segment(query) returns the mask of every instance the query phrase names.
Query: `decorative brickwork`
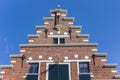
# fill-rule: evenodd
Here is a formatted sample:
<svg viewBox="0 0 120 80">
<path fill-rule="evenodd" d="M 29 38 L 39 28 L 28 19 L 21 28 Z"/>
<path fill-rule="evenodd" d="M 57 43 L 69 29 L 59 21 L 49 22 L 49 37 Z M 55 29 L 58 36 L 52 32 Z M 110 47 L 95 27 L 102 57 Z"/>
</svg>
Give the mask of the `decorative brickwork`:
<svg viewBox="0 0 120 80">
<path fill-rule="evenodd" d="M 66 17 L 67 13 L 68 13 L 67 10 L 62 10 L 59 5 L 58 8 L 50 11 L 51 17 L 43 17 L 44 25 L 42 26 L 37 25 L 36 28 L 36 34 L 29 34 L 28 37 L 28 44 L 20 44 L 20 54 L 12 54 L 10 55 L 11 59 L 11 65 L 1 65 L 0 68 L 1 68 L 0 73 L 0 80 L 50 80 L 98 80 L 120 80 L 120 75 L 117 74 L 117 70 L 116 69 L 117 65 L 115 64 L 108 64 L 106 63 L 107 59 L 106 60 L 107 54 L 105 53 L 98 53 L 97 48 L 97 43 L 89 43 L 89 34 L 81 34 L 82 26 L 74 26 L 74 18 L 72 17 Z"/>
</svg>

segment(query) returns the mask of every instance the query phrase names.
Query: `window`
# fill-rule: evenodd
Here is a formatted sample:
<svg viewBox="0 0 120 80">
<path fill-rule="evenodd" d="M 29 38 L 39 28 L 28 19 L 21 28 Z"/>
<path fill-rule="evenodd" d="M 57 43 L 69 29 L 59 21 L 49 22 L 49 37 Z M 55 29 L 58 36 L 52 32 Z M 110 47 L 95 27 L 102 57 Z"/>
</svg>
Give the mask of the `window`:
<svg viewBox="0 0 120 80">
<path fill-rule="evenodd" d="M 89 71 L 89 63 L 87 62 L 79 62 L 79 80 L 91 80 L 90 74 Z"/>
<path fill-rule="evenodd" d="M 30 63 L 29 72 L 30 73 L 38 73 L 39 64 L 37 63 L 32 63 L 31 65 Z"/>
<path fill-rule="evenodd" d="M 65 42 L 64 38 L 60 38 L 60 44 L 64 44 Z"/>
<path fill-rule="evenodd" d="M 29 65 L 29 69 L 28 74 L 26 78 L 26 80 L 40 80 L 38 79 L 39 75 L 38 77 L 39 69 L 39 64 L 37 63 L 32 63 Z"/>
<path fill-rule="evenodd" d="M 65 43 L 65 39 L 63 38 L 53 38 L 53 43 L 56 44 L 64 44 Z"/>
<path fill-rule="evenodd" d="M 49 68 L 48 71 L 49 69 L 48 76 L 48 80 L 69 80 L 69 68 L 68 64 L 49 64 Z"/>
<path fill-rule="evenodd" d="M 53 38 L 53 42 L 54 44 L 58 44 L 58 38 Z"/>
<path fill-rule="evenodd" d="M 87 62 L 80 62 L 79 65 L 79 73 L 89 73 L 89 66 Z"/>
</svg>

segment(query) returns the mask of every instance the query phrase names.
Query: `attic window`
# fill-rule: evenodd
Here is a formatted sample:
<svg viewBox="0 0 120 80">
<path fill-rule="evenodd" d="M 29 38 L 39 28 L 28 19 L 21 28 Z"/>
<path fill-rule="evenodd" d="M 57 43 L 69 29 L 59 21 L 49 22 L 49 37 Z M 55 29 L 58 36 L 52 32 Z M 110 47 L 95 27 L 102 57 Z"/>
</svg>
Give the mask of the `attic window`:
<svg viewBox="0 0 120 80">
<path fill-rule="evenodd" d="M 65 39 L 63 38 L 53 38 L 53 43 L 56 44 L 64 44 L 65 43 Z"/>
</svg>

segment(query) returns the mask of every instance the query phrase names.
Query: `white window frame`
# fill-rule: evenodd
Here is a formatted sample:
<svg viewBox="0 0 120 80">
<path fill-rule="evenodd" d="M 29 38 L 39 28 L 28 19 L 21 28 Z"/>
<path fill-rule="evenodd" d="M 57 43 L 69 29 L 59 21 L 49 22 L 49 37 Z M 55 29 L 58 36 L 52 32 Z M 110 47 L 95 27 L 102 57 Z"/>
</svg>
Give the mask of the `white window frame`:
<svg viewBox="0 0 120 80">
<path fill-rule="evenodd" d="M 79 77 L 80 74 L 90 74 L 90 77 L 92 73 L 88 72 L 90 73 L 80 73 L 79 68 L 79 63 L 81 62 L 85 62 L 89 64 L 89 61 L 78 61 L 77 64 L 78 76 L 78 80 L 80 80 Z"/>
<path fill-rule="evenodd" d="M 38 63 L 39 67 L 38 69 L 38 73 L 27 73 L 26 76 L 29 75 L 38 75 L 38 80 L 40 80 L 40 62 L 30 62 L 29 65 L 29 67 L 31 63 Z"/>
<path fill-rule="evenodd" d="M 66 40 L 62 37 L 54 37 L 57 38 L 58 42 L 57 44 L 60 44 L 60 38 L 63 38 L 64 40 L 64 41 Z M 54 39 L 54 38 L 53 37 L 53 39 Z M 65 42 L 64 42 L 64 43 L 65 43 Z"/>
<path fill-rule="evenodd" d="M 46 80 L 48 80 L 49 70 L 48 72 L 49 66 L 49 64 L 68 64 L 69 70 L 69 80 L 71 80 L 71 68 L 70 63 L 47 63 L 46 68 L 47 72 L 46 73 Z"/>
</svg>

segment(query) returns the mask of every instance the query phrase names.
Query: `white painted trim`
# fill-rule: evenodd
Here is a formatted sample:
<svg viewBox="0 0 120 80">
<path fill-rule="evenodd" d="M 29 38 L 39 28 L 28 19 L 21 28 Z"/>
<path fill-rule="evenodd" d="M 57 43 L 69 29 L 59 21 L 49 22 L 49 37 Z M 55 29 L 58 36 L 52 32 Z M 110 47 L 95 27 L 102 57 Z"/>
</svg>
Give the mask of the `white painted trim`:
<svg viewBox="0 0 120 80">
<path fill-rule="evenodd" d="M 48 60 L 52 60 L 54 58 L 52 57 L 48 57 Z"/>
<path fill-rule="evenodd" d="M 50 23 L 48 22 L 44 22 L 45 25 Z"/>
<path fill-rule="evenodd" d="M 52 60 L 34 60 L 28 61 L 29 60 L 25 61 L 29 63 L 34 63 L 45 62 L 55 62 Z"/>
<path fill-rule="evenodd" d="M 69 22 L 68 24 L 73 24 L 73 22 Z"/>
<path fill-rule="evenodd" d="M 64 60 L 64 62 L 91 62 L 91 60 L 89 59 L 85 60 L 87 59 L 82 59 L 84 60 Z"/>
<path fill-rule="evenodd" d="M 57 30 L 57 34 L 60 34 L 62 32 L 58 31 Z"/>
<path fill-rule="evenodd" d="M 0 75 L 0 79 L 3 79 L 3 75 Z"/>
<path fill-rule="evenodd" d="M 94 75 L 91 75 L 91 77 L 94 77 Z"/>
<path fill-rule="evenodd" d="M 89 56 L 86 56 L 83 58 L 88 59 L 89 59 Z"/>
<path fill-rule="evenodd" d="M 41 33 L 43 31 L 38 31 L 35 33 Z"/>
<path fill-rule="evenodd" d="M 38 74 L 38 80 L 40 80 L 40 66 L 41 66 L 39 61 L 39 67 L 38 71 L 39 69 Z"/>
<path fill-rule="evenodd" d="M 68 64 L 69 70 L 69 80 L 71 80 L 71 68 L 70 63 L 56 63 L 59 64 Z M 55 63 L 47 63 L 46 68 L 47 72 L 46 70 L 46 80 L 48 80 L 48 74 L 49 64 L 57 64 Z"/>
<path fill-rule="evenodd" d="M 115 78 L 120 78 L 120 75 L 115 75 Z"/>
<path fill-rule="evenodd" d="M 64 17 L 67 15 L 65 14 L 60 15 Z"/>
<path fill-rule="evenodd" d="M 64 59 L 67 60 L 69 59 L 68 56 L 65 56 Z"/>
<path fill-rule="evenodd" d="M 60 13 L 57 13 L 57 15 L 60 15 Z"/>
<path fill-rule="evenodd" d="M 78 57 L 77 53 L 75 56 L 74 54 L 74 58 L 78 58 Z"/>
<path fill-rule="evenodd" d="M 55 33 L 51 32 L 50 31 L 50 35 L 53 35 Z"/>
<path fill-rule="evenodd" d="M 98 49 L 92 49 L 92 51 L 98 51 Z"/>
<path fill-rule="evenodd" d="M 106 59 L 101 59 L 101 62 L 106 62 L 108 60 Z"/>
<path fill-rule="evenodd" d="M 32 57 L 30 57 L 27 59 L 31 61 L 32 59 Z"/>
<path fill-rule="evenodd" d="M 16 61 L 11 61 L 11 63 L 16 63 Z"/>
<path fill-rule="evenodd" d="M 29 42 L 34 42 L 34 40 L 29 40 Z"/>
<path fill-rule="evenodd" d="M 82 31 L 76 31 L 76 33 L 80 33 Z"/>
<path fill-rule="evenodd" d="M 69 35 L 48 35 L 48 37 L 56 37 L 54 38 L 61 37 L 59 38 L 69 37 Z"/>
<path fill-rule="evenodd" d="M 26 50 L 20 50 L 21 53 L 26 52 Z"/>
<path fill-rule="evenodd" d="M 117 70 L 110 70 L 112 71 L 110 72 L 117 73 Z"/>
<path fill-rule="evenodd" d="M 1 71 L 0 74 L 5 74 L 5 72 L 3 71 Z"/>
<path fill-rule="evenodd" d="M 43 56 L 41 55 L 39 55 L 39 59 L 42 59 Z"/>
<path fill-rule="evenodd" d="M 23 76 L 23 78 L 26 78 L 28 76 Z"/>
<path fill-rule="evenodd" d="M 67 35 L 69 33 L 65 32 L 64 31 L 64 35 Z"/>
<path fill-rule="evenodd" d="M 56 14 L 51 14 L 52 17 L 56 16 L 54 15 Z"/>
<path fill-rule="evenodd" d="M 82 41 L 87 42 L 90 41 L 86 39 Z"/>
</svg>

